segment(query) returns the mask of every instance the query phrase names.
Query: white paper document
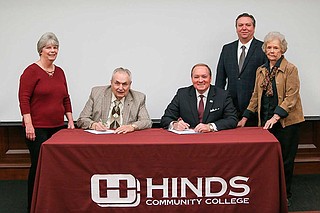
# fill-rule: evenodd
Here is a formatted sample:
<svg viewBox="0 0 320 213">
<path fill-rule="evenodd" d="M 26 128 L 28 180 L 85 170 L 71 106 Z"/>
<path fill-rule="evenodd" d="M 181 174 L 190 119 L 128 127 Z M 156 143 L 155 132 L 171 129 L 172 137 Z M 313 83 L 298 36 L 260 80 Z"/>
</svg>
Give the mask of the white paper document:
<svg viewBox="0 0 320 213">
<path fill-rule="evenodd" d="M 113 134 L 114 132 L 114 130 L 99 131 L 95 130 L 84 130 L 84 131 L 94 134 Z"/>
<path fill-rule="evenodd" d="M 169 128 L 169 131 L 177 134 L 198 134 L 198 131 L 197 133 L 194 129 L 190 129 L 180 130 L 182 131 L 172 129 L 170 130 Z"/>
</svg>

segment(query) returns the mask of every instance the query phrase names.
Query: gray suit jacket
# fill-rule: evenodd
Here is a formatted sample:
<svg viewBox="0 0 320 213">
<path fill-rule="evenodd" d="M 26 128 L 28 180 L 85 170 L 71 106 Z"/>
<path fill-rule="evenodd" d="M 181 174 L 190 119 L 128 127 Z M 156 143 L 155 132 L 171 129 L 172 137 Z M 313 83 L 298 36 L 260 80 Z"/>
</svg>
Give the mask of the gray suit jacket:
<svg viewBox="0 0 320 213">
<path fill-rule="evenodd" d="M 80 114 L 79 118 L 77 122 L 78 127 L 85 129 L 89 128 L 93 122 L 99 122 L 101 118 L 103 120 L 107 120 L 108 115 L 111 103 L 111 99 L 112 95 L 111 86 L 99 86 L 92 88 L 90 96 L 84 108 Z M 130 90 L 124 101 L 123 114 L 123 125 L 134 124 L 140 129 L 150 128 L 152 126 L 152 122 L 150 118 L 145 105 L 145 101 L 146 97 L 143 93 L 130 89 Z"/>
</svg>

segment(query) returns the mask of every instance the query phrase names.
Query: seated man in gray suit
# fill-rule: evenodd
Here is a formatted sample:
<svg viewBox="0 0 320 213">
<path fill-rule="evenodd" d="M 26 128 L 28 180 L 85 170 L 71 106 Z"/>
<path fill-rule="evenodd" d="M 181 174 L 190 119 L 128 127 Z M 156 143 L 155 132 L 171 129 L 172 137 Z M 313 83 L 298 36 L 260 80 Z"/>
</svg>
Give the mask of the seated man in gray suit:
<svg viewBox="0 0 320 213">
<path fill-rule="evenodd" d="M 171 102 L 167 107 L 164 114 L 161 119 L 161 127 L 177 130 L 182 130 L 192 128 L 197 132 L 204 132 L 217 131 L 225 129 L 235 128 L 237 125 L 237 118 L 236 109 L 233 104 L 231 97 L 228 91 L 211 85 L 212 75 L 211 70 L 207 64 L 196 64 L 191 71 L 191 77 L 193 85 L 179 89 Z"/>
<path fill-rule="evenodd" d="M 120 67 L 114 70 L 111 81 L 111 85 L 107 86 L 99 86 L 92 88 L 92 90 L 89 98 L 77 121 L 78 127 L 85 129 L 92 129 L 102 131 L 109 129 L 115 129 L 115 133 L 126 133 L 148 128 L 152 127 L 152 122 L 147 111 L 145 103 L 146 96 L 142 93 L 131 89 L 132 78 L 129 70 Z"/>
</svg>

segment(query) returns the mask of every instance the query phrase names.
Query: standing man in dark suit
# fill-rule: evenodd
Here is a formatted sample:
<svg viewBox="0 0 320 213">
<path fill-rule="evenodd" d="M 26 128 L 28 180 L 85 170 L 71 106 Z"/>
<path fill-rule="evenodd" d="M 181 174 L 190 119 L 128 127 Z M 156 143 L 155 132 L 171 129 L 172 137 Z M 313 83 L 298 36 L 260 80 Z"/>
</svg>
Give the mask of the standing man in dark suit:
<svg viewBox="0 0 320 213">
<path fill-rule="evenodd" d="M 180 88 L 171 102 L 166 109 L 164 114 L 161 119 L 161 127 L 177 130 L 182 130 L 192 128 L 197 132 L 204 132 L 217 131 L 225 129 L 235 128 L 237 124 L 237 117 L 236 110 L 232 102 L 231 96 L 230 96 L 228 91 L 215 87 L 211 85 L 212 73 L 208 65 L 204 64 L 196 64 L 191 71 L 191 77 L 193 85 L 185 88 Z"/>
<path fill-rule="evenodd" d="M 256 22 L 253 16 L 247 13 L 243 13 L 238 16 L 236 20 L 236 31 L 239 39 L 223 46 L 218 63 L 215 85 L 220 88 L 225 88 L 227 83 L 227 89 L 230 93 L 234 104 L 237 110 L 238 118 L 241 118 L 242 114 L 249 104 L 250 99 L 253 92 L 257 68 L 266 63 L 267 59 L 261 48 L 264 43 L 254 38 Z M 257 116 L 252 122 L 245 124 L 248 126 L 257 126 Z"/>
</svg>

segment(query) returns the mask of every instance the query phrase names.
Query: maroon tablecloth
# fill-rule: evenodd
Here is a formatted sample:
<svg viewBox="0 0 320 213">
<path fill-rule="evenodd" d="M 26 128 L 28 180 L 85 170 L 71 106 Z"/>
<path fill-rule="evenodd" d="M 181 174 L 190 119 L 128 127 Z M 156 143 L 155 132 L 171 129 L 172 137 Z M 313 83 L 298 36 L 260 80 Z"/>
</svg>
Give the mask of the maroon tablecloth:
<svg viewBox="0 0 320 213">
<path fill-rule="evenodd" d="M 95 135 L 79 129 L 75 130 L 62 130 L 56 134 L 42 145 L 39 159 L 32 204 L 32 212 L 78 212 L 152 212 L 199 212 L 272 213 L 287 212 L 285 186 L 280 146 L 275 137 L 266 130 L 259 128 L 239 128 L 212 133 L 188 135 L 178 135 L 162 129 L 150 129 L 122 135 L 109 134 L 105 135 Z"/>
</svg>

